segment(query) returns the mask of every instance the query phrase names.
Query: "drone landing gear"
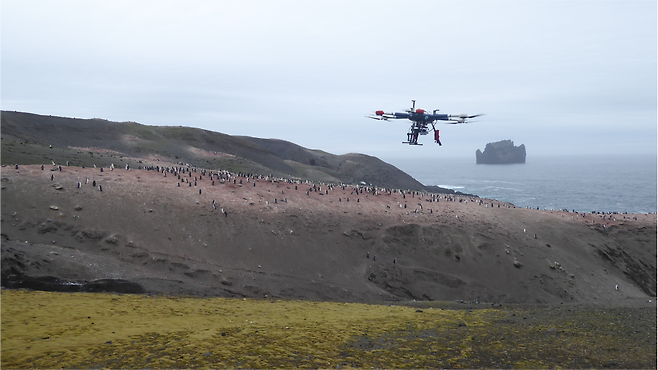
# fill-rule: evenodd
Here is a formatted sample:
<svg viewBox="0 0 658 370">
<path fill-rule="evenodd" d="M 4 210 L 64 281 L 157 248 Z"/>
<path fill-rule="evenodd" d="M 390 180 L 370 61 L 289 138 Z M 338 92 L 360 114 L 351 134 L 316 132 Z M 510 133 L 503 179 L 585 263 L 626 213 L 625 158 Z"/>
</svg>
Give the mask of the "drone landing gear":
<svg viewBox="0 0 658 370">
<path fill-rule="evenodd" d="M 411 145 L 423 145 L 418 143 L 418 138 L 419 134 L 416 132 L 411 132 L 407 133 L 408 137 L 408 141 L 404 142 L 403 143 Z"/>
</svg>

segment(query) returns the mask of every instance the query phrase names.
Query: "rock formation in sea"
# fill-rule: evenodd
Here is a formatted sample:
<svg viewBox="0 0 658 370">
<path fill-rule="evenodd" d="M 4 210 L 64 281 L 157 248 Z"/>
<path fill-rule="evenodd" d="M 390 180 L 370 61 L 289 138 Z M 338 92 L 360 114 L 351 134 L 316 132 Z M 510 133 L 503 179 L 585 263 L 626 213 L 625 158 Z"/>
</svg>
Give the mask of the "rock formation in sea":
<svg viewBox="0 0 658 370">
<path fill-rule="evenodd" d="M 503 140 L 501 141 L 487 144 L 483 153 L 479 148 L 476 152 L 476 164 L 502 164 L 525 163 L 526 156 L 526 152 L 524 144 L 515 147 L 512 140 Z"/>
</svg>

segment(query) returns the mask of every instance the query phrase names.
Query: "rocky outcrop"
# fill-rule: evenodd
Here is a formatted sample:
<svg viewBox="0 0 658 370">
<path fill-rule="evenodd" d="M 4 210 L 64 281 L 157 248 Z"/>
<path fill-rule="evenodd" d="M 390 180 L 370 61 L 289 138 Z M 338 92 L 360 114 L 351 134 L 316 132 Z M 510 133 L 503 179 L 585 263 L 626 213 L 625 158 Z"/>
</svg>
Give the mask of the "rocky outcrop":
<svg viewBox="0 0 658 370">
<path fill-rule="evenodd" d="M 508 140 L 501 141 L 487 144 L 483 153 L 479 148 L 476 152 L 476 164 L 502 164 L 525 163 L 526 155 L 525 145 L 514 146 L 513 141 Z"/>
</svg>

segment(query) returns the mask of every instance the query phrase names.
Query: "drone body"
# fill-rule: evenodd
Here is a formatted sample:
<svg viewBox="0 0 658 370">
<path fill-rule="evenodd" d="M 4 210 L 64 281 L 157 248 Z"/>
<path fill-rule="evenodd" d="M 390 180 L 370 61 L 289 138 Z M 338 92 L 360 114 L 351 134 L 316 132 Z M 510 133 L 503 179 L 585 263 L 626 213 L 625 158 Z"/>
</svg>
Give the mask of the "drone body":
<svg viewBox="0 0 658 370">
<path fill-rule="evenodd" d="M 397 112 L 393 113 L 389 113 L 379 110 L 375 112 L 375 116 L 368 116 L 366 117 L 379 120 L 400 119 L 406 119 L 411 120 L 412 124 L 407 135 L 407 141 L 403 142 L 410 145 L 423 145 L 418 143 L 418 139 L 419 135 L 427 135 L 429 131 L 429 124 L 434 132 L 434 139 L 437 144 L 442 145 L 439 139 L 439 131 L 435 127 L 436 121 L 446 121 L 443 123 L 451 124 L 468 123 L 468 119 L 480 116 L 481 114 L 476 115 L 460 114 L 456 115 L 450 114 L 436 114 L 439 110 L 435 109 L 431 114 L 422 109 L 415 109 L 415 100 L 412 100 L 412 108 L 403 113 Z"/>
</svg>

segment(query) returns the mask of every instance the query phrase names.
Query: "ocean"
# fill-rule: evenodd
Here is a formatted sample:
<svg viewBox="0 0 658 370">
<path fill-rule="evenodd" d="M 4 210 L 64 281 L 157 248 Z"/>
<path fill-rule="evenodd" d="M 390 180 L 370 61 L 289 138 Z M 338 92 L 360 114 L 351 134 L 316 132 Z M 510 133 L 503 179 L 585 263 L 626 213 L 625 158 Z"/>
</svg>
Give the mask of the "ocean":
<svg viewBox="0 0 658 370">
<path fill-rule="evenodd" d="M 511 203 L 518 207 L 589 212 L 652 213 L 657 212 L 657 159 L 655 155 L 604 155 L 602 156 L 546 156 L 542 157 L 528 156 L 525 164 L 495 165 L 475 165 L 475 158 L 421 158 L 416 159 L 402 158 L 386 160 L 425 185 L 434 185 L 485 198 L 494 199 Z"/>
</svg>

